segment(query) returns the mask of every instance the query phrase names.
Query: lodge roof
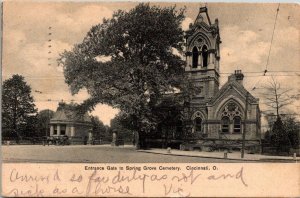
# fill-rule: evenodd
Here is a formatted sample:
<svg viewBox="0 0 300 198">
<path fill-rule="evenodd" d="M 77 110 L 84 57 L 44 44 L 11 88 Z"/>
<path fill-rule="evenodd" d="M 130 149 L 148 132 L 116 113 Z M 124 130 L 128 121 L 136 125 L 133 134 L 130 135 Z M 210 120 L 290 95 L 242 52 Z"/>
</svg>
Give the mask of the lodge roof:
<svg viewBox="0 0 300 198">
<path fill-rule="evenodd" d="M 88 113 L 81 114 L 83 113 L 79 113 L 75 110 L 75 106 L 77 105 L 70 103 L 72 104 L 68 104 L 61 102 L 63 103 L 59 103 L 59 105 L 56 112 L 55 112 L 53 117 L 51 120 L 51 122 L 59 121 L 60 122 L 86 122 L 90 123 L 91 121 L 91 119 Z"/>
</svg>

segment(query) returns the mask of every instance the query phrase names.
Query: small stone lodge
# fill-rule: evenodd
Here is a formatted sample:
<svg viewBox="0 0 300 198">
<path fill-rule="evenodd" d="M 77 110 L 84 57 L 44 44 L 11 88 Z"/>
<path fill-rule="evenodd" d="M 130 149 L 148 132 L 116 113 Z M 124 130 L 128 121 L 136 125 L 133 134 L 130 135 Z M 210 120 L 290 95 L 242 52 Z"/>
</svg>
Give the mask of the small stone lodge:
<svg viewBox="0 0 300 198">
<path fill-rule="evenodd" d="M 50 136 L 56 137 L 65 135 L 68 136 L 68 137 L 70 144 L 83 144 L 86 140 L 91 138 L 91 134 L 92 126 L 91 119 L 87 113 L 83 115 L 77 115 L 73 109 L 74 108 L 74 104 L 67 104 L 63 102 L 60 102 L 56 112 L 55 112 L 53 117 L 50 121 Z"/>
<path fill-rule="evenodd" d="M 194 24 L 190 24 L 190 28 L 186 33 L 186 63 L 185 72 L 194 84 L 197 89 L 198 94 L 186 105 L 182 105 L 182 110 L 180 115 L 173 115 L 177 117 L 177 121 L 172 124 L 161 123 L 155 138 L 150 138 L 146 140 L 154 144 L 159 140 L 166 143 L 165 146 L 178 147 L 190 150 L 196 149 L 205 150 L 205 149 L 212 150 L 225 148 L 240 149 L 242 144 L 243 132 L 246 131 L 245 136 L 246 148 L 259 153 L 261 126 L 260 120 L 261 114 L 259 106 L 259 100 L 251 95 L 243 86 L 243 80 L 244 76 L 241 70 L 235 70 L 233 74 L 228 77 L 228 81 L 221 87 L 219 82 L 220 74 L 220 47 L 221 41 L 219 31 L 219 24 L 218 19 L 212 24 L 208 15 L 207 8 L 202 6 Z M 245 131 L 244 122 L 246 129 Z"/>
</svg>

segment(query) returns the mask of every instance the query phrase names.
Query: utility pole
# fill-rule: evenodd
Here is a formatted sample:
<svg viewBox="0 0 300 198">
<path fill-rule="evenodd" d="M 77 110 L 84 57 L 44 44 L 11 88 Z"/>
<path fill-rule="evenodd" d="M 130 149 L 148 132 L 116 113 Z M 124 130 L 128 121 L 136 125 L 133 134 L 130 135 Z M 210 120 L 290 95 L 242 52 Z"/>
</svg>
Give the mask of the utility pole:
<svg viewBox="0 0 300 198">
<path fill-rule="evenodd" d="M 49 130 L 50 118 L 50 109 L 48 109 L 47 114 L 48 117 L 46 131 L 46 138 L 48 136 L 48 132 L 50 129 Z M 49 134 L 49 136 L 50 136 L 50 135 Z"/>
<path fill-rule="evenodd" d="M 242 141 L 242 145 L 241 158 L 244 158 L 245 146 L 246 130 L 247 113 L 248 109 L 248 103 L 249 93 L 247 90 L 246 99 L 245 107 L 244 118 L 243 128 Z"/>
</svg>

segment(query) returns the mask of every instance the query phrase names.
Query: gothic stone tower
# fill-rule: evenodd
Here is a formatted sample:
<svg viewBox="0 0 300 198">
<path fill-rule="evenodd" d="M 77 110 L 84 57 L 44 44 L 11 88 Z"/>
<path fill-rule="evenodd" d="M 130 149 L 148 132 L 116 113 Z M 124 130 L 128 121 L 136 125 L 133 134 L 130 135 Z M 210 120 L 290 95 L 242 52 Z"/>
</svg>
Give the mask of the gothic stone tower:
<svg viewBox="0 0 300 198">
<path fill-rule="evenodd" d="M 220 53 L 219 46 L 221 42 L 219 33 L 218 20 L 217 18 L 214 24 L 211 23 L 206 7 L 201 7 L 198 15 L 194 23 L 195 24 L 190 24 L 190 28 L 186 33 L 186 65 L 185 70 L 187 74 L 197 88 L 198 90 L 196 95 L 193 100 L 194 103 L 205 103 L 217 93 L 219 89 L 219 69 Z"/>
<path fill-rule="evenodd" d="M 175 123 L 163 123 L 165 129 L 159 134 L 165 134 L 160 137 L 167 141 L 171 138 L 178 141 L 183 141 L 181 149 L 186 149 L 191 150 L 195 148 L 208 149 L 214 149 L 216 144 L 222 147 L 228 145 L 232 148 L 241 149 L 241 138 L 247 139 L 247 147 L 258 151 L 260 147 L 259 145 L 260 139 L 260 118 L 259 99 L 254 97 L 247 91 L 243 85 L 243 80 L 244 76 L 241 70 L 236 70 L 233 74 L 229 76 L 228 80 L 223 86 L 219 88 L 219 79 L 220 45 L 221 43 L 219 31 L 218 19 L 212 24 L 208 15 L 206 7 L 201 7 L 195 21 L 186 33 L 186 63 L 185 72 L 191 82 L 195 85 L 197 93 L 190 98 L 186 99 L 183 104 L 182 111 L 178 117 L 179 121 Z M 168 134 L 173 134 L 170 138 Z"/>
<path fill-rule="evenodd" d="M 204 142 L 208 139 L 218 140 L 222 139 L 221 144 L 224 143 L 223 139 L 230 140 L 236 140 L 241 139 L 245 130 L 247 131 L 245 138 L 253 143 L 254 147 L 259 148 L 260 126 L 260 112 L 257 98 L 253 97 L 243 86 L 243 80 L 244 76 L 240 70 L 235 71 L 229 78 L 227 82 L 219 89 L 219 82 L 220 42 L 221 44 L 219 31 L 218 18 L 213 25 L 211 22 L 206 7 L 201 7 L 194 23 L 190 25 L 190 29 L 186 32 L 186 64 L 185 71 L 191 81 L 195 86 L 197 91 L 196 96 L 193 96 L 191 100 L 184 109 L 184 116 L 187 121 L 185 127 L 186 137 L 197 140 L 197 143 L 203 146 Z"/>
</svg>

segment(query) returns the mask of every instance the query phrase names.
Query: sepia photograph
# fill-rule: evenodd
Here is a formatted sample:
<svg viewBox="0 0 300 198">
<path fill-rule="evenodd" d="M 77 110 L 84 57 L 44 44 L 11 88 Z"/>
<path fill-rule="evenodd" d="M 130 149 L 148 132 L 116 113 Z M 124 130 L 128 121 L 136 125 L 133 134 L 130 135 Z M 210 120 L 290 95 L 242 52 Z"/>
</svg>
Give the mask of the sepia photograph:
<svg viewBox="0 0 300 198">
<path fill-rule="evenodd" d="M 300 197 L 299 183 L 300 137 L 300 48 L 299 25 L 300 14 L 299 3 L 239 3 L 193 2 L 81 1 L 4 1 L 1 5 L 1 136 L 1 196 L 6 197 Z"/>
<path fill-rule="evenodd" d="M 1 113 L 2 163 L 193 163 L 296 163 L 299 159 L 300 117 L 299 113 L 300 55 L 299 24 L 300 12 L 298 4 L 272 3 L 138 2 L 113 2 L 5 1 L 2 5 L 2 87 Z"/>
</svg>

